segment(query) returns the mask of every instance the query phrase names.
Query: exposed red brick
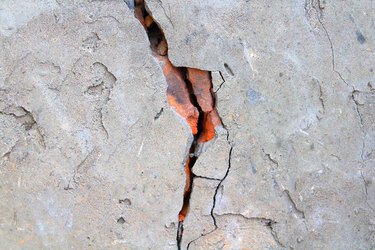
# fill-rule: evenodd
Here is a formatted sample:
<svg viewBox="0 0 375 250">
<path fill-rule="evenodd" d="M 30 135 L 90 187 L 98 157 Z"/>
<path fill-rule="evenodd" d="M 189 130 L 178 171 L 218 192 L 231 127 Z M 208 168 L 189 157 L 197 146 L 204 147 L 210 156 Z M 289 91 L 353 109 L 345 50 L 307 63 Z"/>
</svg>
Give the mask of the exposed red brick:
<svg viewBox="0 0 375 250">
<path fill-rule="evenodd" d="M 215 137 L 216 132 L 215 131 L 215 127 L 219 125 L 221 125 L 221 121 L 216 110 L 215 109 L 211 111 L 211 112 L 203 114 L 203 123 L 202 130 L 198 139 L 199 144 L 200 143 L 204 143 L 207 142 L 211 140 Z"/>
<path fill-rule="evenodd" d="M 212 85 L 211 78 L 209 73 L 210 72 L 192 68 L 187 68 L 188 74 L 188 80 L 189 80 L 191 84 L 198 103 L 200 107 L 203 112 L 209 112 L 213 109 L 214 103 L 211 91 Z"/>
<path fill-rule="evenodd" d="M 177 245 L 180 247 L 183 232 L 183 222 L 188 212 L 190 196 L 193 188 L 193 180 L 195 176 L 192 169 L 198 157 L 195 153 L 197 145 L 210 141 L 215 137 L 215 127 L 221 125 L 221 120 L 216 110 L 214 96 L 212 92 L 212 84 L 210 72 L 198 69 L 190 68 L 180 68 L 173 66 L 167 56 L 168 50 L 168 45 L 163 32 L 157 25 L 153 25 L 154 21 L 150 14 L 147 15 L 143 0 L 136 0 L 135 16 L 141 23 L 148 33 L 150 40 L 150 46 L 156 59 L 161 63 L 165 78 L 168 85 L 167 92 L 167 96 L 169 105 L 174 108 L 179 115 L 186 120 L 189 125 L 194 136 L 194 140 L 190 146 L 189 155 L 185 167 L 185 188 L 183 198 L 183 204 L 178 216 Z"/>
<path fill-rule="evenodd" d="M 210 113 L 210 115 L 209 113 L 210 119 L 212 123 L 215 128 L 222 125 L 222 122 L 220 117 L 215 107 Z"/>
<path fill-rule="evenodd" d="M 180 70 L 172 65 L 167 57 L 157 57 L 164 63 L 163 70 L 164 75 L 168 84 L 167 92 L 167 96 L 170 107 L 171 106 L 176 110 L 178 114 L 184 118 L 187 121 L 191 128 L 193 135 L 198 134 L 198 124 L 199 112 L 197 108 L 191 103 L 190 98 L 189 92 L 183 76 Z"/>
<path fill-rule="evenodd" d="M 192 176 L 190 162 L 190 158 L 188 158 L 185 167 L 185 171 L 186 177 L 185 182 L 184 197 L 184 201 L 187 197 L 186 196 L 191 193 Z M 179 222 L 185 221 L 184 220 L 187 214 L 189 208 L 189 204 L 185 202 L 184 202 L 182 207 L 179 213 L 178 218 Z"/>
</svg>

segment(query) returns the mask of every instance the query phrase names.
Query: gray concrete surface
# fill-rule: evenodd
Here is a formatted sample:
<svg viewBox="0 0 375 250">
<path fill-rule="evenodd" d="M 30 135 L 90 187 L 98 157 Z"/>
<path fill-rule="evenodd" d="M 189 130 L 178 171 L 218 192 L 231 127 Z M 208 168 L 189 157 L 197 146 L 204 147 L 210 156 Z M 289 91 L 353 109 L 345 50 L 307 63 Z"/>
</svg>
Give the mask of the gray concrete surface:
<svg viewBox="0 0 375 250">
<path fill-rule="evenodd" d="M 217 100 L 217 108 L 224 124 L 224 128 L 217 128 L 217 139 L 209 143 L 192 170 L 202 178 L 195 178 L 190 209 L 186 222 L 182 247 L 192 249 L 374 249 L 375 242 L 375 3 L 369 0 L 353 1 L 286 1 L 210 0 L 204 1 L 146 0 L 147 7 L 164 31 L 169 47 L 169 56 L 173 64 L 213 71 L 213 82 Z M 146 33 L 124 1 L 20 1 L 0 1 L 0 245 L 5 249 L 176 249 L 177 216 L 181 206 L 185 178 L 183 165 L 190 136 L 188 127 L 168 105 L 166 95 L 166 83 L 160 67 L 151 54 Z"/>
</svg>

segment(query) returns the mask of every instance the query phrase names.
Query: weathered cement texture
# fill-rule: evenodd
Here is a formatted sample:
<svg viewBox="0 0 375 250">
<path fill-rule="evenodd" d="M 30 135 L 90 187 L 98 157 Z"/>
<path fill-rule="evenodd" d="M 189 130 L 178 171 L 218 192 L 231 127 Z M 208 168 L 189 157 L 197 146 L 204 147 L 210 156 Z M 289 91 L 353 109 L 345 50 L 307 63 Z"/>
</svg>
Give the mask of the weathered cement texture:
<svg viewBox="0 0 375 250">
<path fill-rule="evenodd" d="M 169 57 L 174 64 L 222 72 L 226 81 L 217 92 L 218 110 L 229 133 L 229 140 L 233 148 L 231 159 L 231 168 L 217 194 L 214 212 L 218 228 L 214 233 L 202 237 L 191 245 L 191 249 L 230 249 L 244 247 L 252 249 L 272 248 L 317 249 L 367 249 L 375 247 L 375 199 L 374 194 L 375 142 L 374 75 L 375 7 L 373 1 L 273 1 L 192 1 L 148 1 L 149 8 L 164 30 L 169 46 Z M 222 147 L 220 154 L 216 150 L 208 151 L 200 156 L 200 164 L 222 170 L 217 164 L 224 164 L 221 156 L 228 152 L 228 148 Z M 237 225 L 235 233 L 238 237 L 234 244 L 229 237 L 233 223 Z M 273 238 L 273 243 L 264 238 L 266 230 Z M 192 204 L 200 196 L 192 196 Z M 264 240 L 252 242 L 251 237 Z M 203 233 L 196 231 L 197 237 Z"/>
<path fill-rule="evenodd" d="M 204 1 L 146 0 L 146 5 L 164 31 L 169 47 L 169 57 L 174 65 L 213 71 L 213 83 L 217 98 L 217 108 L 226 128 L 218 128 L 218 137 L 201 155 L 193 169 L 201 178 L 195 178 L 182 246 L 193 249 L 375 249 L 375 26 L 375 4 L 371 1 L 312 1 L 210 0 Z M 0 227 L 0 246 L 10 249 L 63 248 L 175 249 L 177 215 L 181 207 L 184 182 L 183 162 L 188 146 L 189 130 L 167 103 L 165 81 L 157 62 L 152 58 L 147 35 L 124 1 L 6 1 L 0 2 Z"/>
<path fill-rule="evenodd" d="M 177 214 L 181 206 L 184 184 L 183 159 L 185 155 L 187 134 L 185 129 L 178 121 L 166 102 L 166 84 L 160 69 L 150 54 L 146 33 L 122 0 L 65 5 L 51 12 L 46 12 L 28 21 L 27 25 L 20 27 L 10 36 L 1 38 L 0 124 L 1 130 L 0 157 L 0 244 L 2 249 L 69 249 L 107 248 L 130 249 L 154 248 L 159 249 L 175 249 L 175 239 Z M 23 6 L 14 5 L 16 13 Z M 0 16 L 10 15 L 8 10 Z M 21 11 L 34 11 L 26 8 Z"/>
</svg>

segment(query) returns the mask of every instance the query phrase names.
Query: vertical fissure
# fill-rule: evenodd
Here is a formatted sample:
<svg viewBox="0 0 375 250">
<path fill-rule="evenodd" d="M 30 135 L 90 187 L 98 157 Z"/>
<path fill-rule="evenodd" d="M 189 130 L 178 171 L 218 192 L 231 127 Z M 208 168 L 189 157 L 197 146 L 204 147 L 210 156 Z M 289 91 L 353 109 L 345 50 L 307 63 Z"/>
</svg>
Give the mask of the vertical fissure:
<svg viewBox="0 0 375 250">
<path fill-rule="evenodd" d="M 178 249 L 180 249 L 184 230 L 183 223 L 188 213 L 191 195 L 193 188 L 193 183 L 195 176 L 192 170 L 199 157 L 203 144 L 215 138 L 215 127 L 221 125 L 221 120 L 215 108 L 215 97 L 212 88 L 212 81 L 211 72 L 209 71 L 186 67 L 175 67 L 170 61 L 168 57 L 168 44 L 162 30 L 147 10 L 144 0 L 134 0 L 134 15 L 140 22 L 145 29 L 148 36 L 152 53 L 155 59 L 157 59 L 161 66 L 167 83 L 167 96 L 169 105 L 187 122 L 191 130 L 193 136 L 193 140 L 189 146 L 188 153 L 185 164 L 185 184 L 182 207 L 178 214 L 178 224 L 176 240 Z"/>
</svg>

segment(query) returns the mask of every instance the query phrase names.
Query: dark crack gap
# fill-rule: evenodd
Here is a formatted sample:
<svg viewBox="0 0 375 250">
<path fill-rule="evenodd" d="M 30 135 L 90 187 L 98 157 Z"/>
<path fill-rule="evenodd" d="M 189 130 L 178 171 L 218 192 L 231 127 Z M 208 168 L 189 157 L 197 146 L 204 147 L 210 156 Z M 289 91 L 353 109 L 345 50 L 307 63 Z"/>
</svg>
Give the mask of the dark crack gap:
<svg viewBox="0 0 375 250">
<path fill-rule="evenodd" d="M 226 172 L 224 176 L 220 181 L 215 190 L 215 192 L 213 198 L 213 204 L 210 213 L 211 216 L 215 227 L 215 231 L 218 228 L 216 218 L 214 214 L 214 211 L 216 206 L 217 196 L 220 188 L 222 184 L 227 177 L 231 168 L 231 160 L 233 149 L 233 147 L 229 141 L 229 133 L 227 132 L 228 133 L 227 138 L 228 143 L 231 145 L 228 156 L 228 166 Z"/>
<path fill-rule="evenodd" d="M 178 249 L 181 249 L 181 243 L 184 229 L 183 224 L 184 220 L 188 213 L 190 203 L 190 199 L 193 189 L 193 183 L 195 178 L 205 178 L 201 176 L 195 176 L 192 170 L 199 157 L 203 144 L 215 138 L 216 135 L 215 128 L 222 124 L 219 116 L 215 107 L 215 94 L 213 89 L 211 72 L 203 70 L 185 67 L 175 67 L 170 61 L 168 57 L 168 45 L 163 31 L 158 24 L 153 18 L 143 0 L 135 0 L 134 4 L 128 4 L 129 8 L 134 7 L 134 15 L 140 22 L 145 29 L 148 36 L 153 57 L 158 60 L 161 66 L 168 85 L 167 91 L 168 103 L 189 124 L 194 139 L 188 147 L 188 153 L 185 164 L 185 171 L 186 177 L 183 198 L 183 203 L 178 215 L 178 224 L 176 240 Z M 216 189 L 214 199 L 221 184 L 229 173 L 230 163 L 224 178 L 220 179 L 220 183 Z M 215 227 L 217 227 L 215 218 L 213 216 Z M 233 149 L 231 148 L 229 158 Z"/>
<path fill-rule="evenodd" d="M 228 155 L 228 163 L 226 172 L 223 178 L 219 179 L 220 180 L 217 186 L 216 187 L 215 192 L 213 196 L 213 201 L 210 213 L 210 215 L 213 221 L 214 227 L 214 229 L 204 234 L 202 234 L 198 237 L 189 242 L 187 246 L 187 249 L 189 249 L 191 245 L 192 244 L 199 239 L 208 235 L 212 233 L 218 229 L 217 221 L 215 216 L 214 212 L 216 205 L 217 200 L 217 196 L 222 185 L 222 184 L 228 176 L 231 168 L 231 163 L 233 148 L 233 146 L 229 140 L 229 134 L 228 129 L 225 128 L 227 132 L 227 141 L 230 146 L 230 149 Z M 196 178 L 199 178 L 197 175 Z"/>
</svg>

